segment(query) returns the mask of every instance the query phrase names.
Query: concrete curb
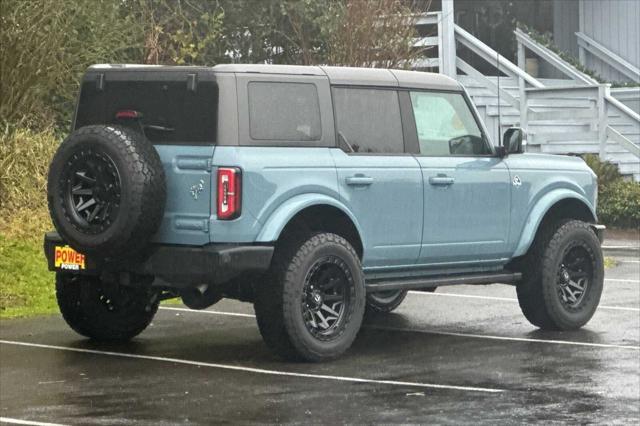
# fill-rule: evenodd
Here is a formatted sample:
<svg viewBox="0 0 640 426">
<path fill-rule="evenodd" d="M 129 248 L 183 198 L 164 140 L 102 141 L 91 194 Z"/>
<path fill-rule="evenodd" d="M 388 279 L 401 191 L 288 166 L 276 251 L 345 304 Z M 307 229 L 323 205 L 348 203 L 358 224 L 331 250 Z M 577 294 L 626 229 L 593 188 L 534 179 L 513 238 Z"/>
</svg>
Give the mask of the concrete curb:
<svg viewBox="0 0 640 426">
<path fill-rule="evenodd" d="M 608 245 L 602 245 L 602 249 L 604 254 L 610 256 L 640 256 L 640 246 L 630 246 Z"/>
</svg>

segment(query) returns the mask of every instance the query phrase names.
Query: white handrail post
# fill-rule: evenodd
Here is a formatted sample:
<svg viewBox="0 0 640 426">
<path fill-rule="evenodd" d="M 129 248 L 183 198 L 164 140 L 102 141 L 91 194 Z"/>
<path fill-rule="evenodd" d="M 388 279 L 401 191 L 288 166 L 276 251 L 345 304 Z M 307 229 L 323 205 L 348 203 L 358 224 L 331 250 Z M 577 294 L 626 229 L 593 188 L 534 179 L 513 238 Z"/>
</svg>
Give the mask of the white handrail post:
<svg viewBox="0 0 640 426">
<path fill-rule="evenodd" d="M 584 66 L 585 66 L 586 62 L 586 53 L 584 47 L 583 47 L 580 45 L 578 45 L 579 61 L 580 64 Z"/>
<path fill-rule="evenodd" d="M 456 54 L 454 11 L 453 0 L 442 0 L 442 9 L 441 14 L 442 28 L 442 51 L 443 55 L 442 62 L 442 68 L 440 72 L 453 78 L 456 78 L 456 61 L 455 63 Z"/>
<path fill-rule="evenodd" d="M 608 85 L 599 85 L 598 90 L 598 127 L 599 149 L 599 157 L 601 161 L 605 161 L 606 157 L 607 131 L 608 123 L 606 97 L 608 95 L 609 89 Z"/>
<path fill-rule="evenodd" d="M 526 83 L 522 76 L 518 76 L 519 89 L 520 107 L 520 126 L 527 136 L 527 132 L 528 122 L 527 114 L 528 106 L 527 108 L 526 89 Z M 525 48 L 521 41 L 517 41 L 517 63 L 518 67 L 524 71 L 526 71 L 526 63 Z"/>
<path fill-rule="evenodd" d="M 444 60 L 443 55 L 444 57 L 443 42 L 443 32 L 442 15 L 441 11 L 436 13 L 437 21 L 438 45 L 438 73 L 444 73 Z"/>
</svg>

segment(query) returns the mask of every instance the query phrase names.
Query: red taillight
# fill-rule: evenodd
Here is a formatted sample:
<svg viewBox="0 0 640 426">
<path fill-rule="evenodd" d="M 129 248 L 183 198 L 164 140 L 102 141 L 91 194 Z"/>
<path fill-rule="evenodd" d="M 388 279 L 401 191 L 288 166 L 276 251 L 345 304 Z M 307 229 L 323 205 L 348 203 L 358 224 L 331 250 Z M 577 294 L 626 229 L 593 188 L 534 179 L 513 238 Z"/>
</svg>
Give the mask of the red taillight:
<svg viewBox="0 0 640 426">
<path fill-rule="evenodd" d="M 118 119 L 135 119 L 142 118 L 142 114 L 140 112 L 133 110 L 121 110 L 117 112 L 115 118 Z"/>
<path fill-rule="evenodd" d="M 217 174 L 217 219 L 226 220 L 234 219 L 240 216 L 241 210 L 241 170 L 236 167 L 219 167 Z"/>
</svg>

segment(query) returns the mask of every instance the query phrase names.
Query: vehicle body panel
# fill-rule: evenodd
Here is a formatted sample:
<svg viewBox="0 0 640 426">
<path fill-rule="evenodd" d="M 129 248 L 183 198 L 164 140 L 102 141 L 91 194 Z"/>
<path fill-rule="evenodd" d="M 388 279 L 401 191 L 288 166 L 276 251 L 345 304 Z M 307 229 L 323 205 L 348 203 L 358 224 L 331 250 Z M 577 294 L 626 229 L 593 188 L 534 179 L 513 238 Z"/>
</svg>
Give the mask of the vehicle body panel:
<svg viewBox="0 0 640 426">
<path fill-rule="evenodd" d="M 512 185 L 512 219 L 510 229 L 509 251 L 513 257 L 521 256 L 526 253 L 545 214 L 554 204 L 563 199 L 572 198 L 583 202 L 591 212 L 595 223 L 596 213 L 597 182 L 595 175 L 582 159 L 578 157 L 565 156 L 531 153 L 533 154 L 517 154 L 506 157 L 504 161 L 509 168 L 512 178 L 520 181 L 521 185 Z"/>
<path fill-rule="evenodd" d="M 412 155 L 385 155 L 347 154 L 338 149 L 330 149 L 336 164 L 340 198 L 358 220 L 363 232 L 364 257 L 363 261 L 364 267 L 407 265 L 414 265 L 419 253 L 421 236 L 423 200 L 422 191 L 422 176 L 418 162 Z M 359 184 L 358 179 L 365 183 Z"/>
<path fill-rule="evenodd" d="M 242 213 L 240 217 L 230 221 L 217 219 L 214 211 L 211 222 L 210 233 L 212 242 L 274 242 L 279 236 L 265 230 L 261 233 L 264 225 L 271 221 L 271 226 L 282 229 L 287 223 L 273 224 L 272 215 L 281 208 L 300 195 L 313 194 L 335 200 L 339 199 L 335 166 L 328 148 L 300 148 L 294 149 L 279 147 L 240 147 L 220 146 L 215 149 L 213 175 L 217 166 L 230 166 L 239 167 L 242 171 L 243 186 L 242 193 Z M 265 235 L 270 235 L 274 238 L 265 240 Z"/>
<path fill-rule="evenodd" d="M 212 180 L 210 165 L 215 146 L 159 145 L 155 146 L 164 167 L 167 196 L 164 215 L 160 228 L 153 238 L 154 243 L 200 245 L 209 243 L 209 222 L 211 218 L 212 197 L 215 184 Z"/>
<path fill-rule="evenodd" d="M 464 262 L 479 262 L 509 258 L 507 246 L 510 216 L 510 197 L 511 185 L 509 171 L 504 162 L 498 157 L 440 157 L 418 156 L 417 159 L 422 168 L 424 192 L 424 225 L 419 264 L 440 264 Z M 439 179 L 451 179 L 443 184 L 439 183 Z"/>
</svg>

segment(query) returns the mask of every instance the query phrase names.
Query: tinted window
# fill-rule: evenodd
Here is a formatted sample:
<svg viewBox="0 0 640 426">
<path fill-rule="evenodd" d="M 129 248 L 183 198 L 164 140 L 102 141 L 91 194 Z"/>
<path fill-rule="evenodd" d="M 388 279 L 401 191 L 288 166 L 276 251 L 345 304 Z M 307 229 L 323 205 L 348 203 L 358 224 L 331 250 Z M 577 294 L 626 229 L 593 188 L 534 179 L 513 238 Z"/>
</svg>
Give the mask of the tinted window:
<svg viewBox="0 0 640 426">
<path fill-rule="evenodd" d="M 365 89 L 350 88 L 333 88 L 333 98 L 338 136 L 348 143 L 355 152 L 368 153 L 399 153 L 404 152 L 404 147 L 399 105 L 397 92 L 393 90 Z"/>
<path fill-rule="evenodd" d="M 112 74 L 106 73 L 104 90 L 96 89 L 96 75 L 88 75 L 82 86 L 75 126 L 77 128 L 93 124 L 118 124 L 129 125 L 138 130 L 142 124 L 146 136 L 152 143 L 181 144 L 213 144 L 216 139 L 216 131 L 218 92 L 218 86 L 205 73 L 198 76 L 197 91 L 187 91 L 187 73 L 117 72 Z M 116 113 L 122 110 L 134 110 L 142 114 L 141 123 L 116 120 Z"/>
<path fill-rule="evenodd" d="M 457 155 L 486 155 L 491 153 L 480 129 L 469 107 L 461 93 L 429 92 L 411 92 L 411 98 L 419 141 L 420 153 L 426 155 L 442 156 Z"/>
<path fill-rule="evenodd" d="M 248 88 L 250 134 L 252 139 L 259 140 L 278 140 L 299 141 L 319 140 L 321 136 L 321 125 L 319 104 L 317 90 L 315 84 L 300 83 L 250 82 Z"/>
</svg>

